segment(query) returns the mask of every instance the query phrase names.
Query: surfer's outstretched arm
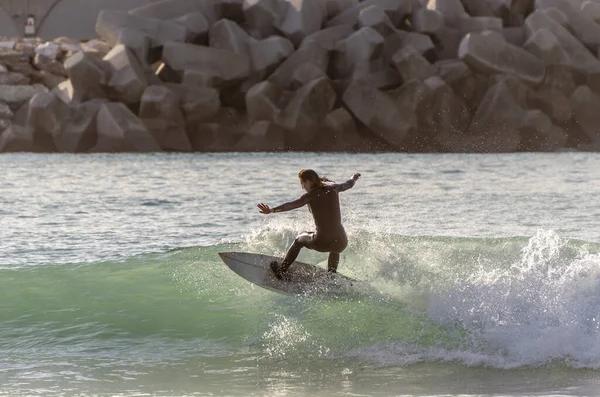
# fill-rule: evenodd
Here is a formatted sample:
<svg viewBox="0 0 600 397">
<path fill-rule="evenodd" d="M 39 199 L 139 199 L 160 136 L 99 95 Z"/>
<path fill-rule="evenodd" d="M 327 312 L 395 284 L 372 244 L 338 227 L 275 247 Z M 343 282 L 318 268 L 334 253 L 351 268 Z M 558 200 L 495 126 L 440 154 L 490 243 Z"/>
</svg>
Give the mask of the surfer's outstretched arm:
<svg viewBox="0 0 600 397">
<path fill-rule="evenodd" d="M 332 185 L 338 192 L 342 192 L 351 188 L 355 185 L 355 182 L 361 177 L 360 173 L 356 173 L 352 178 L 345 182 L 344 183 Z"/>
<path fill-rule="evenodd" d="M 263 203 L 257 205 L 261 213 L 266 214 L 277 212 L 282 212 L 289 211 L 294 209 L 299 208 L 309 203 L 308 195 L 305 195 L 300 198 L 296 200 L 289 202 L 283 204 L 273 208 L 271 208 L 267 205 Z"/>
</svg>

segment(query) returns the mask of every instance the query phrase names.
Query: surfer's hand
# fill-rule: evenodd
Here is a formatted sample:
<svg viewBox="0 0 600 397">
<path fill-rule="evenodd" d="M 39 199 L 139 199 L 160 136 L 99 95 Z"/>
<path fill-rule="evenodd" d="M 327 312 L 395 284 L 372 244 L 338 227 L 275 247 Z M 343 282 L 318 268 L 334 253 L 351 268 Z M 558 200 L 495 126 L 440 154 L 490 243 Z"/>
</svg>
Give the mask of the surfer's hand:
<svg viewBox="0 0 600 397">
<path fill-rule="evenodd" d="M 357 174 L 354 174 L 353 178 L 355 181 L 359 179 L 361 176 L 361 174 L 359 173 L 355 173 Z"/>
<path fill-rule="evenodd" d="M 273 210 L 267 205 L 263 203 L 260 203 L 256 205 L 259 209 L 261 213 L 265 214 L 269 214 L 273 212 Z"/>
</svg>

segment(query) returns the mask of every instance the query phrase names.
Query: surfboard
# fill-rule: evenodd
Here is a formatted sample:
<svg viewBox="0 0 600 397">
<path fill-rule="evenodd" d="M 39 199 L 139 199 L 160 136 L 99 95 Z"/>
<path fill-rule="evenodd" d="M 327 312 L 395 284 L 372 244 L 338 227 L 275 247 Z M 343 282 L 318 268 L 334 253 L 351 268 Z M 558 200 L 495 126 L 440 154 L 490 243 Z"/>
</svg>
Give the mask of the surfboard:
<svg viewBox="0 0 600 397">
<path fill-rule="evenodd" d="M 234 272 L 248 281 L 263 288 L 282 294 L 293 295 L 340 293 L 346 291 L 357 281 L 337 273 L 330 273 L 318 266 L 296 261 L 291 265 L 287 272 L 289 280 L 279 280 L 270 268 L 270 263 L 276 259 L 280 264 L 283 258 L 261 254 L 242 252 L 220 252 L 219 255 L 222 261 Z"/>
</svg>

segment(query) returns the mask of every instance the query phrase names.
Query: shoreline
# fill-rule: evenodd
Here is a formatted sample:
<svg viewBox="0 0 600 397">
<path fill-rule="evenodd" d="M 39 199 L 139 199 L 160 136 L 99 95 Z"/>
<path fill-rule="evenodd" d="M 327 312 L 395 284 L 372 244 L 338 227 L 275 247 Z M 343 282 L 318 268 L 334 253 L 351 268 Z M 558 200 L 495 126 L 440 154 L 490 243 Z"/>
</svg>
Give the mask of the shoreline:
<svg viewBox="0 0 600 397">
<path fill-rule="evenodd" d="M 302 0 L 296 9 L 285 0 L 249 2 L 226 0 L 163 0 L 129 11 L 101 10 L 95 27 L 99 38 L 84 42 L 62 37 L 48 42 L 33 38 L 0 38 L 0 152 L 231 152 L 484 153 L 600 151 L 600 61 L 588 48 L 600 46 L 600 19 L 588 3 L 574 4 L 561 0 L 540 2 L 516 1 L 510 7 L 489 2 L 449 1 L 383 1 Z"/>
</svg>

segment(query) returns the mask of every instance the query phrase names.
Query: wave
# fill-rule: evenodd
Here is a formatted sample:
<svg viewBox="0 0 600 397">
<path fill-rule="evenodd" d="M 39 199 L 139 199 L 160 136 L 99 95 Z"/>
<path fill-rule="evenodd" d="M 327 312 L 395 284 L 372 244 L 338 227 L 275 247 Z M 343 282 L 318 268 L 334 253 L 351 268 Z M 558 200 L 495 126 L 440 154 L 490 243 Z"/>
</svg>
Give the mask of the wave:
<svg viewBox="0 0 600 397">
<path fill-rule="evenodd" d="M 168 252 L 139 255 L 117 261 L 29 266 L 0 269 L 0 287 L 4 293 L 0 305 L 0 349 L 24 356 L 37 348 L 69 349 L 83 353 L 145 343 L 165 343 L 172 347 L 198 343 L 218 349 L 250 348 L 270 357 L 303 360 L 316 357 L 345 357 L 382 365 L 402 365 L 435 360 L 505 368 L 542 365 L 557 362 L 576 368 L 600 368 L 600 244 L 563 239 L 554 232 L 541 230 L 533 237 L 485 238 L 430 236 L 403 236 L 350 229 L 350 247 L 342 254 L 341 273 L 362 280 L 351 294 L 335 297 L 287 297 L 253 286 L 230 271 L 218 258 L 217 252 L 236 250 L 282 255 L 297 233 L 297 226 L 271 224 L 244 237 L 242 242 L 175 249 Z M 304 250 L 299 259 L 325 266 L 326 255 Z"/>
</svg>

